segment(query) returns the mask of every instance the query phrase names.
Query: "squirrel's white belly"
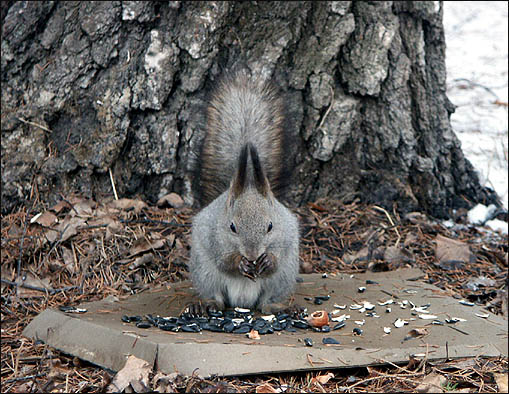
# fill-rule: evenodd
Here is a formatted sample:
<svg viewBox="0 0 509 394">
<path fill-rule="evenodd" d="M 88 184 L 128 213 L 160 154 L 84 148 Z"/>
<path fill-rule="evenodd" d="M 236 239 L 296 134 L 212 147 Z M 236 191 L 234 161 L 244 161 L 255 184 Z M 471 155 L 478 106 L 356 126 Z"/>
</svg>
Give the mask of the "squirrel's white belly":
<svg viewBox="0 0 509 394">
<path fill-rule="evenodd" d="M 234 306 L 249 308 L 253 307 L 256 303 L 260 295 L 261 291 L 261 280 L 258 280 L 255 282 L 245 278 L 229 278 L 226 288 L 228 298 L 231 305 Z"/>
</svg>

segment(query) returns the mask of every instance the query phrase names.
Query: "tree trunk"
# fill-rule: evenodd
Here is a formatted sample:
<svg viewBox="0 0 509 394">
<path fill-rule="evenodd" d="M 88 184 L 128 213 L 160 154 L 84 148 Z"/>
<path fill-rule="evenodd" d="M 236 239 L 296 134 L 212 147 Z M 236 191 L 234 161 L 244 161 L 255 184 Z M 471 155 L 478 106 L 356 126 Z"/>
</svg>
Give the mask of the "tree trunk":
<svg viewBox="0 0 509 394">
<path fill-rule="evenodd" d="M 356 198 L 400 211 L 423 210 L 439 217 L 447 216 L 451 208 L 496 200 L 494 192 L 482 188 L 471 165 L 464 157 L 448 119 L 454 108 L 445 95 L 445 48 L 441 7 L 432 2 L 349 2 L 151 2 L 131 1 L 93 2 L 2 2 L 2 209 L 4 213 L 35 197 L 52 204 L 71 192 L 99 199 L 112 195 L 111 172 L 119 196 L 128 197 L 138 195 L 152 202 L 173 190 L 192 203 L 191 180 L 196 147 L 202 135 L 200 106 L 205 102 L 205 89 L 240 59 L 254 72 L 274 79 L 281 88 L 290 109 L 290 121 L 295 133 L 295 171 L 288 202 L 295 205 L 326 196 L 347 201 Z"/>
</svg>

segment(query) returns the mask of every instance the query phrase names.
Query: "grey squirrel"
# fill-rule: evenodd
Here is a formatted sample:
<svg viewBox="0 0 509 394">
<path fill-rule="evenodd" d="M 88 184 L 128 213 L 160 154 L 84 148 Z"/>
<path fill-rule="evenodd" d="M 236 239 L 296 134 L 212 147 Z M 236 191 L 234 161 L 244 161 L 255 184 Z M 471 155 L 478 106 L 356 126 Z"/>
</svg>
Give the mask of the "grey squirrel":
<svg viewBox="0 0 509 394">
<path fill-rule="evenodd" d="M 248 70 L 240 69 L 220 81 L 211 96 L 206 113 L 206 130 L 199 159 L 199 173 L 198 188 L 201 193 L 201 203 L 206 206 L 193 218 L 189 268 L 193 285 L 206 305 L 213 305 L 218 309 L 229 307 L 255 308 L 267 312 L 281 309 L 281 302 L 293 292 L 299 269 L 299 230 L 297 217 L 277 199 L 284 191 L 288 160 L 288 140 L 285 136 L 285 123 L 283 101 L 273 86 L 249 75 Z"/>
</svg>

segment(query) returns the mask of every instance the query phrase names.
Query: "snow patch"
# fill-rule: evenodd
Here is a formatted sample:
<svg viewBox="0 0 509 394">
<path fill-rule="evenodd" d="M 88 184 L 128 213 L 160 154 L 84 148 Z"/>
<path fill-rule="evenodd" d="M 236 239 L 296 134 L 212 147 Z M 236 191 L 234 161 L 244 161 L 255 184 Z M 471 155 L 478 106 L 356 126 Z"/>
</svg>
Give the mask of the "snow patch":
<svg viewBox="0 0 509 394">
<path fill-rule="evenodd" d="M 509 225 L 507 222 L 497 219 L 492 219 L 494 220 L 490 220 L 485 223 L 485 226 L 493 230 L 494 231 L 499 232 L 503 234 L 508 234 L 509 232 Z"/>
<path fill-rule="evenodd" d="M 491 219 L 497 208 L 493 203 L 487 207 L 482 204 L 478 204 L 467 213 L 469 222 L 475 225 L 480 225 L 484 223 L 488 220 Z"/>
<path fill-rule="evenodd" d="M 455 226 L 455 222 L 451 219 L 449 219 L 442 222 L 442 224 L 447 228 L 453 228 Z"/>
<path fill-rule="evenodd" d="M 457 107 L 451 118 L 451 125 L 462 144 L 462 150 L 479 174 L 481 184 L 495 190 L 500 197 L 504 207 L 508 208 L 508 98 L 508 11 L 507 2 L 479 1 L 447 1 L 442 3 L 444 8 L 444 25 L 446 41 L 447 92 L 449 98 Z"/>
</svg>

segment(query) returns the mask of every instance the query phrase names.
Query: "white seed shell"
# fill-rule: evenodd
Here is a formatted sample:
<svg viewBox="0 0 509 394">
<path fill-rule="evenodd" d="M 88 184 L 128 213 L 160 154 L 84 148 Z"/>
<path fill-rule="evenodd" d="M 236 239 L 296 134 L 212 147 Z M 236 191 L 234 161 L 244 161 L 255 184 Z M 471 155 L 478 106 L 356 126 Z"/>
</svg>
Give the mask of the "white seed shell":
<svg viewBox="0 0 509 394">
<path fill-rule="evenodd" d="M 439 318 L 437 317 L 439 316 L 428 314 L 420 314 L 418 315 L 420 319 L 429 320 L 427 319 L 431 320 Z"/>
<path fill-rule="evenodd" d="M 350 315 L 342 314 L 344 315 L 342 315 L 338 317 L 333 317 L 329 320 L 331 320 L 335 322 L 341 322 L 350 318 Z"/>
<path fill-rule="evenodd" d="M 406 321 L 399 318 L 393 323 L 396 328 L 400 328 L 404 326 L 406 324 L 408 324 L 408 322 L 406 322 Z"/>
</svg>

